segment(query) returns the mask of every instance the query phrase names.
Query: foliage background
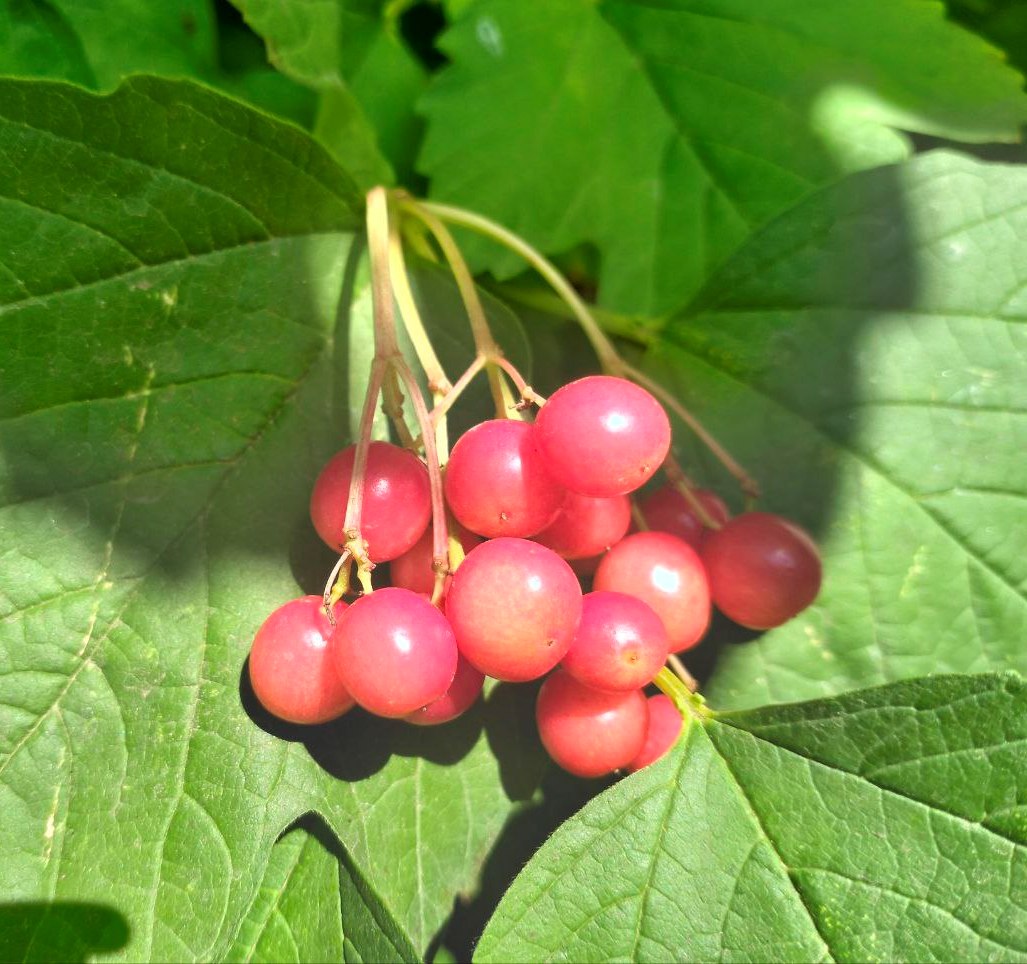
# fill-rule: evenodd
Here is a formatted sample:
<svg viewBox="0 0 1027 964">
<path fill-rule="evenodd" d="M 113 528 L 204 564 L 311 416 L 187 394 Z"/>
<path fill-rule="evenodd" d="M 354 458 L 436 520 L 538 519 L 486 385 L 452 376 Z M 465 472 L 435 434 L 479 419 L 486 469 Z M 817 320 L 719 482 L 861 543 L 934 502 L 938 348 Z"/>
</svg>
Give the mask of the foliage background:
<svg viewBox="0 0 1027 964">
<path fill-rule="evenodd" d="M 1027 7 L 1003 0 L 874 0 L 860 5 L 731 0 L 468 2 L 117 0 L 3 0 L 0 12 L 0 176 L 0 894 L 0 959 L 365 959 L 466 958 L 515 874 L 548 834 L 600 790 L 553 771 L 532 732 L 531 693 L 498 686 L 468 719 L 431 734 L 353 716 L 308 733 L 264 717 L 243 682 L 248 641 L 268 610 L 299 591 L 317 591 L 331 562 L 305 520 L 308 487 L 322 460 L 348 439 L 370 352 L 369 293 L 360 237 L 361 190 L 381 181 L 483 211 L 522 233 L 565 268 L 627 350 L 674 389 L 762 479 L 768 507 L 798 518 L 824 545 L 827 580 L 820 601 L 798 621 L 756 639 L 720 624 L 693 660 L 712 705 L 732 711 L 934 674 L 1024 669 L 1027 575 L 1023 551 L 1027 406 L 1027 182 L 1019 139 L 1026 113 Z M 732 724 L 691 736 L 665 768 L 623 783 L 567 824 L 511 892 L 482 942 L 481 955 L 660 956 L 676 920 L 710 931 L 697 956 L 915 956 L 915 951 L 1024 959 L 1022 704 L 1012 681 L 948 690 L 889 689 L 897 707 L 941 707 L 892 757 L 867 767 L 804 745 L 790 790 Z M 495 246 L 464 237 L 503 343 L 544 393 L 591 364 L 586 348 L 544 290 Z M 745 889 L 742 862 L 701 883 L 711 907 L 661 899 L 657 888 L 679 837 L 704 819 L 679 792 L 658 796 L 671 771 L 707 793 L 738 825 L 726 838 L 785 866 L 774 887 Z M 581 840 L 652 791 L 666 810 L 641 826 L 666 830 L 624 861 L 634 904 L 579 878 L 531 933 L 509 923 L 546 868 L 589 858 Z M 816 810 L 816 850 L 773 824 L 804 775 L 831 800 L 824 754 L 844 773 L 836 809 L 858 827 L 880 806 L 884 849 L 863 848 Z M 453 287 L 433 265 L 417 265 L 415 288 L 451 373 L 471 352 Z M 897 856 L 905 845 L 930 867 L 970 867 L 993 899 L 977 904 L 946 874 L 919 881 Z M 861 945 L 834 913 L 863 908 L 882 935 L 912 935 L 923 943 Z M 568 906 L 594 901 L 596 936 L 574 946 L 559 924 Z M 728 482 L 680 429 L 676 442 L 697 476 L 735 498 Z M 830 892 L 794 870 L 815 858 L 851 881 Z M 711 747 L 735 767 L 731 783 L 694 775 Z M 763 944 L 769 915 L 803 931 L 798 943 Z M 844 731 L 862 709 L 835 701 L 812 705 Z M 992 721 L 977 732 L 950 726 L 950 704 Z M 938 785 L 985 785 L 985 800 L 950 800 Z M 884 709 L 870 716 L 891 732 L 908 724 Z M 900 780 L 880 795 L 878 765 Z M 920 808 L 892 813 L 899 791 Z M 618 913 L 635 915 L 621 946 Z M 867 866 L 836 863 L 854 851 Z"/>
</svg>

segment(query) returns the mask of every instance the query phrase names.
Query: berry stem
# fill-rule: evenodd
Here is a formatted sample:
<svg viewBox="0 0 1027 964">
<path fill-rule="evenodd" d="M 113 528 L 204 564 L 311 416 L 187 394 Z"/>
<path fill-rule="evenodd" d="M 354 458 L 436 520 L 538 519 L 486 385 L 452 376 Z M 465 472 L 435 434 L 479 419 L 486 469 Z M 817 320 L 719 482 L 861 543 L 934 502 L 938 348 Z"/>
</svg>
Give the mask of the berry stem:
<svg viewBox="0 0 1027 964">
<path fill-rule="evenodd" d="M 708 528 L 716 530 L 721 528 L 721 523 L 713 517 L 695 493 L 696 486 L 693 480 L 686 473 L 672 453 L 668 453 L 663 466 L 664 473 L 674 487 L 686 500 L 691 508 L 702 524 Z"/>
<path fill-rule="evenodd" d="M 383 409 L 392 422 L 394 428 L 401 442 L 404 447 L 416 452 L 417 446 L 403 416 L 403 404 L 404 398 L 394 369 L 390 368 L 383 384 Z"/>
<path fill-rule="evenodd" d="M 748 497 L 759 498 L 759 486 L 755 481 L 697 419 L 669 392 L 638 369 L 623 360 L 610 340 L 602 330 L 584 301 L 554 265 L 532 246 L 512 232 L 487 217 L 456 207 L 427 201 L 406 201 L 405 208 L 424 218 L 440 219 L 466 227 L 503 244 L 523 257 L 553 288 L 566 303 L 592 345 L 605 371 L 637 382 L 662 400 L 697 436 L 735 479 Z"/>
<path fill-rule="evenodd" d="M 431 413 L 432 424 L 437 424 L 443 419 L 450 409 L 477 374 L 481 372 L 486 364 L 485 356 L 478 354 L 467 369 L 462 374 L 457 381 L 441 400 L 437 402 Z"/>
<path fill-rule="evenodd" d="M 701 697 L 687 688 L 684 682 L 668 667 L 664 666 L 657 674 L 653 680 L 658 689 L 670 698 L 686 721 L 693 717 L 701 719 L 708 718 L 711 714 Z"/>
<path fill-rule="evenodd" d="M 674 652 L 668 655 L 667 662 L 691 693 L 697 693 L 699 685 L 698 682 L 687 669 L 680 658 Z"/>
</svg>

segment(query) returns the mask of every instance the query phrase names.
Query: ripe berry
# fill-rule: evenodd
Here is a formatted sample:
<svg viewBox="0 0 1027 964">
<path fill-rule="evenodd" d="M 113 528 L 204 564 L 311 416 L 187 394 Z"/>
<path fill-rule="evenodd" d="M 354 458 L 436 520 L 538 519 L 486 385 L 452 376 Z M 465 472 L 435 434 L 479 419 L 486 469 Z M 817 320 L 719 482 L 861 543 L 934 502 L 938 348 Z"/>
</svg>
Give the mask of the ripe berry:
<svg viewBox="0 0 1027 964">
<path fill-rule="evenodd" d="M 516 683 L 535 679 L 552 669 L 566 654 L 578 625 L 582 606 L 581 588 L 567 562 L 545 547 L 523 539 L 500 538 L 483 543 L 471 551 L 455 573 L 445 606 L 461 652 L 477 669 L 495 678 Z"/>
<path fill-rule="evenodd" d="M 666 485 L 648 495 L 640 504 L 641 512 L 650 530 L 669 533 L 682 539 L 698 550 L 701 546 L 706 528 L 685 496 L 674 485 Z M 694 494 L 712 518 L 722 525 L 731 517 L 724 502 L 712 490 L 696 489 Z"/>
<path fill-rule="evenodd" d="M 567 494 L 549 472 L 538 450 L 534 425 L 523 422 L 503 419 L 483 422 L 466 432 L 456 443 L 446 468 L 445 493 L 448 505 L 459 522 L 471 531 L 489 538 L 502 536 L 519 537 L 533 536 L 547 527 L 555 518 Z"/>
<path fill-rule="evenodd" d="M 401 556 L 392 561 L 390 568 L 391 582 L 393 586 L 407 589 L 414 592 L 430 596 L 433 592 L 435 574 L 432 568 L 433 560 L 433 533 L 430 524 L 415 545 Z M 450 523 L 450 533 L 457 537 L 466 554 L 483 540 L 459 526 Z M 446 592 L 452 577 L 448 577 L 446 583 Z"/>
<path fill-rule="evenodd" d="M 542 742 L 552 759 L 564 769 L 580 777 L 598 777 L 628 765 L 641 751 L 645 739 L 648 716 L 647 700 L 641 690 L 626 692 L 600 691 L 584 685 L 565 672 L 559 671 L 548 678 L 542 686 L 536 703 L 536 720 Z"/>
<path fill-rule="evenodd" d="M 422 596 L 401 588 L 383 588 L 357 599 L 344 613 L 331 638 L 331 650 L 337 672 L 357 703 L 374 714 L 387 717 L 402 717 L 443 696 L 453 681 L 457 665 L 457 649 L 453 633 L 445 616 Z"/>
<path fill-rule="evenodd" d="M 697 644 L 707 629 L 710 617 L 710 590 L 702 562 L 694 549 L 682 540 L 665 533 L 655 532 L 640 532 L 628 536 L 610 550 L 602 559 L 593 582 L 594 589 L 620 592 L 637 597 L 650 606 L 662 620 L 667 631 L 672 652 L 680 652 Z"/>
<path fill-rule="evenodd" d="M 618 592 L 598 591 L 584 595 L 581 620 L 572 645 L 562 662 L 562 668 L 580 682 L 597 689 L 616 691 L 627 691 L 643 687 L 650 682 L 666 661 L 669 647 L 669 640 L 661 619 L 647 604 L 636 598 Z"/>
<path fill-rule="evenodd" d="M 641 750 L 626 768 L 633 773 L 663 757 L 677 740 L 683 725 L 683 718 L 668 696 L 659 694 L 648 698 L 649 717 L 645 740 Z"/>
<path fill-rule="evenodd" d="M 629 493 L 644 484 L 661 465 L 669 450 L 671 431 L 669 419 L 658 401 L 646 390 L 624 379 L 607 376 L 590 376 L 570 383 L 557 390 L 539 412 L 536 424 L 539 447 L 553 476 L 568 489 L 581 494 L 603 497 Z"/>
<path fill-rule="evenodd" d="M 363 493 L 361 533 L 367 543 L 369 558 L 376 563 L 394 559 L 411 548 L 425 530 L 431 515 L 430 488 L 426 467 L 412 453 L 385 442 L 372 442 L 369 449 Z M 320 537 L 333 549 L 341 551 L 345 543 L 344 524 L 356 450 L 356 446 L 350 446 L 335 455 L 323 468 L 314 485 L 310 505 L 311 518 Z"/>
<path fill-rule="evenodd" d="M 347 712 L 355 702 L 337 674 L 327 649 L 332 627 L 324 611 L 322 597 L 310 595 L 295 599 L 278 608 L 264 621 L 255 636 L 249 658 L 249 675 L 254 692 L 261 704 L 275 716 L 293 723 L 314 724 L 326 722 Z M 339 602 L 334 611 L 338 619 L 342 614 L 346 604 Z"/>
<path fill-rule="evenodd" d="M 821 582 L 821 563 L 816 545 L 807 533 L 796 525 L 777 515 L 754 512 L 735 517 L 721 529 L 709 535 L 704 543 L 702 553 L 708 572 L 714 602 L 723 613 L 735 622 L 752 629 L 768 629 L 781 625 L 810 605 L 817 595 Z"/>
<path fill-rule="evenodd" d="M 620 495 L 607 498 L 599 498 L 568 492 L 563 507 L 552 524 L 535 537 L 535 541 L 550 548 L 567 560 L 582 559 L 598 555 L 621 540 L 628 530 L 631 520 L 631 504 L 628 496 Z"/>
<path fill-rule="evenodd" d="M 449 721 L 461 715 L 474 704 L 481 692 L 485 676 L 473 667 L 460 655 L 455 676 L 444 696 L 405 716 L 406 721 L 419 725 L 438 725 Z"/>
</svg>

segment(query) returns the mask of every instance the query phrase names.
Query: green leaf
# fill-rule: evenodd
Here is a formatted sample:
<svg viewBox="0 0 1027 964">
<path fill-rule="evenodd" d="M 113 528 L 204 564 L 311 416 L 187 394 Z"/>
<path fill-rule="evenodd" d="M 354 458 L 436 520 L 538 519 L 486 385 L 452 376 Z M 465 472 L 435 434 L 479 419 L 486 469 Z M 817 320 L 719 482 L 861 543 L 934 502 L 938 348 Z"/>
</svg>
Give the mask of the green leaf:
<svg viewBox="0 0 1027 964">
<path fill-rule="evenodd" d="M 323 104 L 317 134 L 348 169 L 361 171 L 365 188 L 380 181 L 409 180 L 411 162 L 422 128 L 412 106 L 424 87 L 426 73 L 400 36 L 394 6 L 377 0 L 273 0 L 232 0 L 253 30 L 266 40 L 269 58 L 282 72 L 321 93 Z"/>
<path fill-rule="evenodd" d="M 1027 351 L 1027 173 L 1023 168 L 988 165 L 950 154 L 931 154 L 910 164 L 859 174 L 801 204 L 760 234 L 714 279 L 697 305 L 671 323 L 647 364 L 764 483 L 766 509 L 795 517 L 821 539 L 826 582 L 817 603 L 798 619 L 743 646 L 728 646 L 720 653 L 706 693 L 716 705 L 739 706 L 832 694 L 851 687 L 938 672 L 976 672 L 1007 668 L 1027 670 L 1027 565 L 1014 533 L 1022 528 L 1027 493 Z M 732 493 L 729 481 L 705 469 L 709 462 L 690 445 L 683 453 L 698 474 Z"/>
<path fill-rule="evenodd" d="M 590 242 L 600 251 L 600 301 L 618 311 L 659 313 L 679 307 L 750 232 L 816 187 L 846 171 L 898 160 L 909 152 L 899 128 L 973 141 L 1014 140 L 1027 114 L 1020 78 L 977 38 L 944 21 L 940 5 L 911 0 L 879 0 L 847 5 L 797 5 L 789 0 L 662 0 L 655 2 L 560 0 L 537 6 L 479 0 L 441 41 L 453 64 L 438 75 L 423 103 L 429 126 L 419 167 L 431 177 L 433 196 L 488 214 L 551 254 Z M 505 277 L 522 269 L 517 260 L 493 247 L 479 246 L 477 265 Z"/>
<path fill-rule="evenodd" d="M 505 897 L 479 943 L 476 960 L 924 960 L 1022 960 L 1027 950 L 1027 686 L 1010 674 L 916 680 L 827 700 L 694 721 L 668 758 L 612 787 L 565 824 L 532 859 Z"/>
<path fill-rule="evenodd" d="M 272 849 L 261 886 L 225 959 L 229 961 L 415 961 L 419 958 L 399 926 L 390 917 L 373 890 L 324 827 L 308 820 L 278 841 Z"/>
<path fill-rule="evenodd" d="M 0 73 L 31 77 L 63 79 L 102 89 L 112 88 L 129 74 L 143 72 L 173 76 L 210 77 L 215 67 L 215 21 L 212 4 L 205 0 L 179 0 L 173 4 L 139 0 L 0 0 Z"/>
<path fill-rule="evenodd" d="M 0 890 L 8 900 L 99 901 L 128 921 L 127 959 L 215 959 L 225 954 L 252 906 L 275 840 L 305 812 L 321 813 L 385 908 L 421 954 L 448 915 L 456 893 L 472 887 L 479 867 L 516 801 L 532 797 L 515 775 L 537 767 L 537 745 L 489 749 L 507 719 L 487 706 L 433 732 L 352 713 L 329 727 L 306 729 L 276 724 L 257 708 L 245 684 L 245 658 L 254 633 L 270 609 L 302 591 L 319 591 L 334 559 L 308 525 L 309 488 L 322 462 L 348 438 L 351 398 L 370 340 L 370 295 L 353 237 L 362 220 L 356 188 L 319 146 L 300 131 L 194 85 L 138 78 L 106 98 L 55 83 L 0 83 L 0 253 L 0 794 Z"/>
<path fill-rule="evenodd" d="M 948 0 L 947 6 L 953 19 L 980 34 L 1003 51 L 1014 66 L 1022 72 L 1027 70 L 1027 8 L 1017 0 Z"/>
</svg>

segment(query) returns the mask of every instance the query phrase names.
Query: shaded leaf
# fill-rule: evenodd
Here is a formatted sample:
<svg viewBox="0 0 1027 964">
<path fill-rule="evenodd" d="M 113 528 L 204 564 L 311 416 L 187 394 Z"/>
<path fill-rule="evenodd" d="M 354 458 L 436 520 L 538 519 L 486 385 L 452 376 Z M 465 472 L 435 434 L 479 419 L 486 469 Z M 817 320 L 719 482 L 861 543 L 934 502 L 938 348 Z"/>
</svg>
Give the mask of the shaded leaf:
<svg viewBox="0 0 1027 964">
<path fill-rule="evenodd" d="M 816 187 L 847 171 L 901 159 L 909 150 L 898 128 L 975 141 L 1014 139 L 1027 114 L 1020 78 L 977 38 L 944 21 L 942 7 L 910 0 L 838 5 L 796 5 L 788 0 L 752 4 L 743 0 L 663 0 L 656 2 L 557 0 L 543 7 L 492 0 L 473 3 L 441 43 L 454 63 L 435 78 L 423 103 L 429 125 L 419 167 L 430 176 L 433 196 L 489 214 L 551 254 L 592 242 L 600 252 L 600 301 L 627 312 L 662 313 L 681 305 L 750 232 Z M 477 264 L 505 276 L 522 269 L 514 257 L 480 245 Z"/>
<path fill-rule="evenodd" d="M 826 582 L 815 606 L 790 623 L 742 646 L 728 646 L 720 653 L 707 692 L 715 704 L 736 706 L 824 695 L 860 685 L 938 672 L 976 672 L 1002 668 L 1027 669 L 1027 570 L 1017 535 L 1027 517 L 1027 467 L 1020 455 L 1027 445 L 1026 235 L 1027 176 L 1021 168 L 987 165 L 951 154 L 931 154 L 910 164 L 857 175 L 798 206 L 755 238 L 710 285 L 693 310 L 674 319 L 649 357 L 651 368 L 698 413 L 741 460 L 751 465 L 765 487 L 764 507 L 796 518 L 822 539 Z M 730 486 L 688 442 L 683 428 L 678 438 L 699 476 Z"/>
</svg>

